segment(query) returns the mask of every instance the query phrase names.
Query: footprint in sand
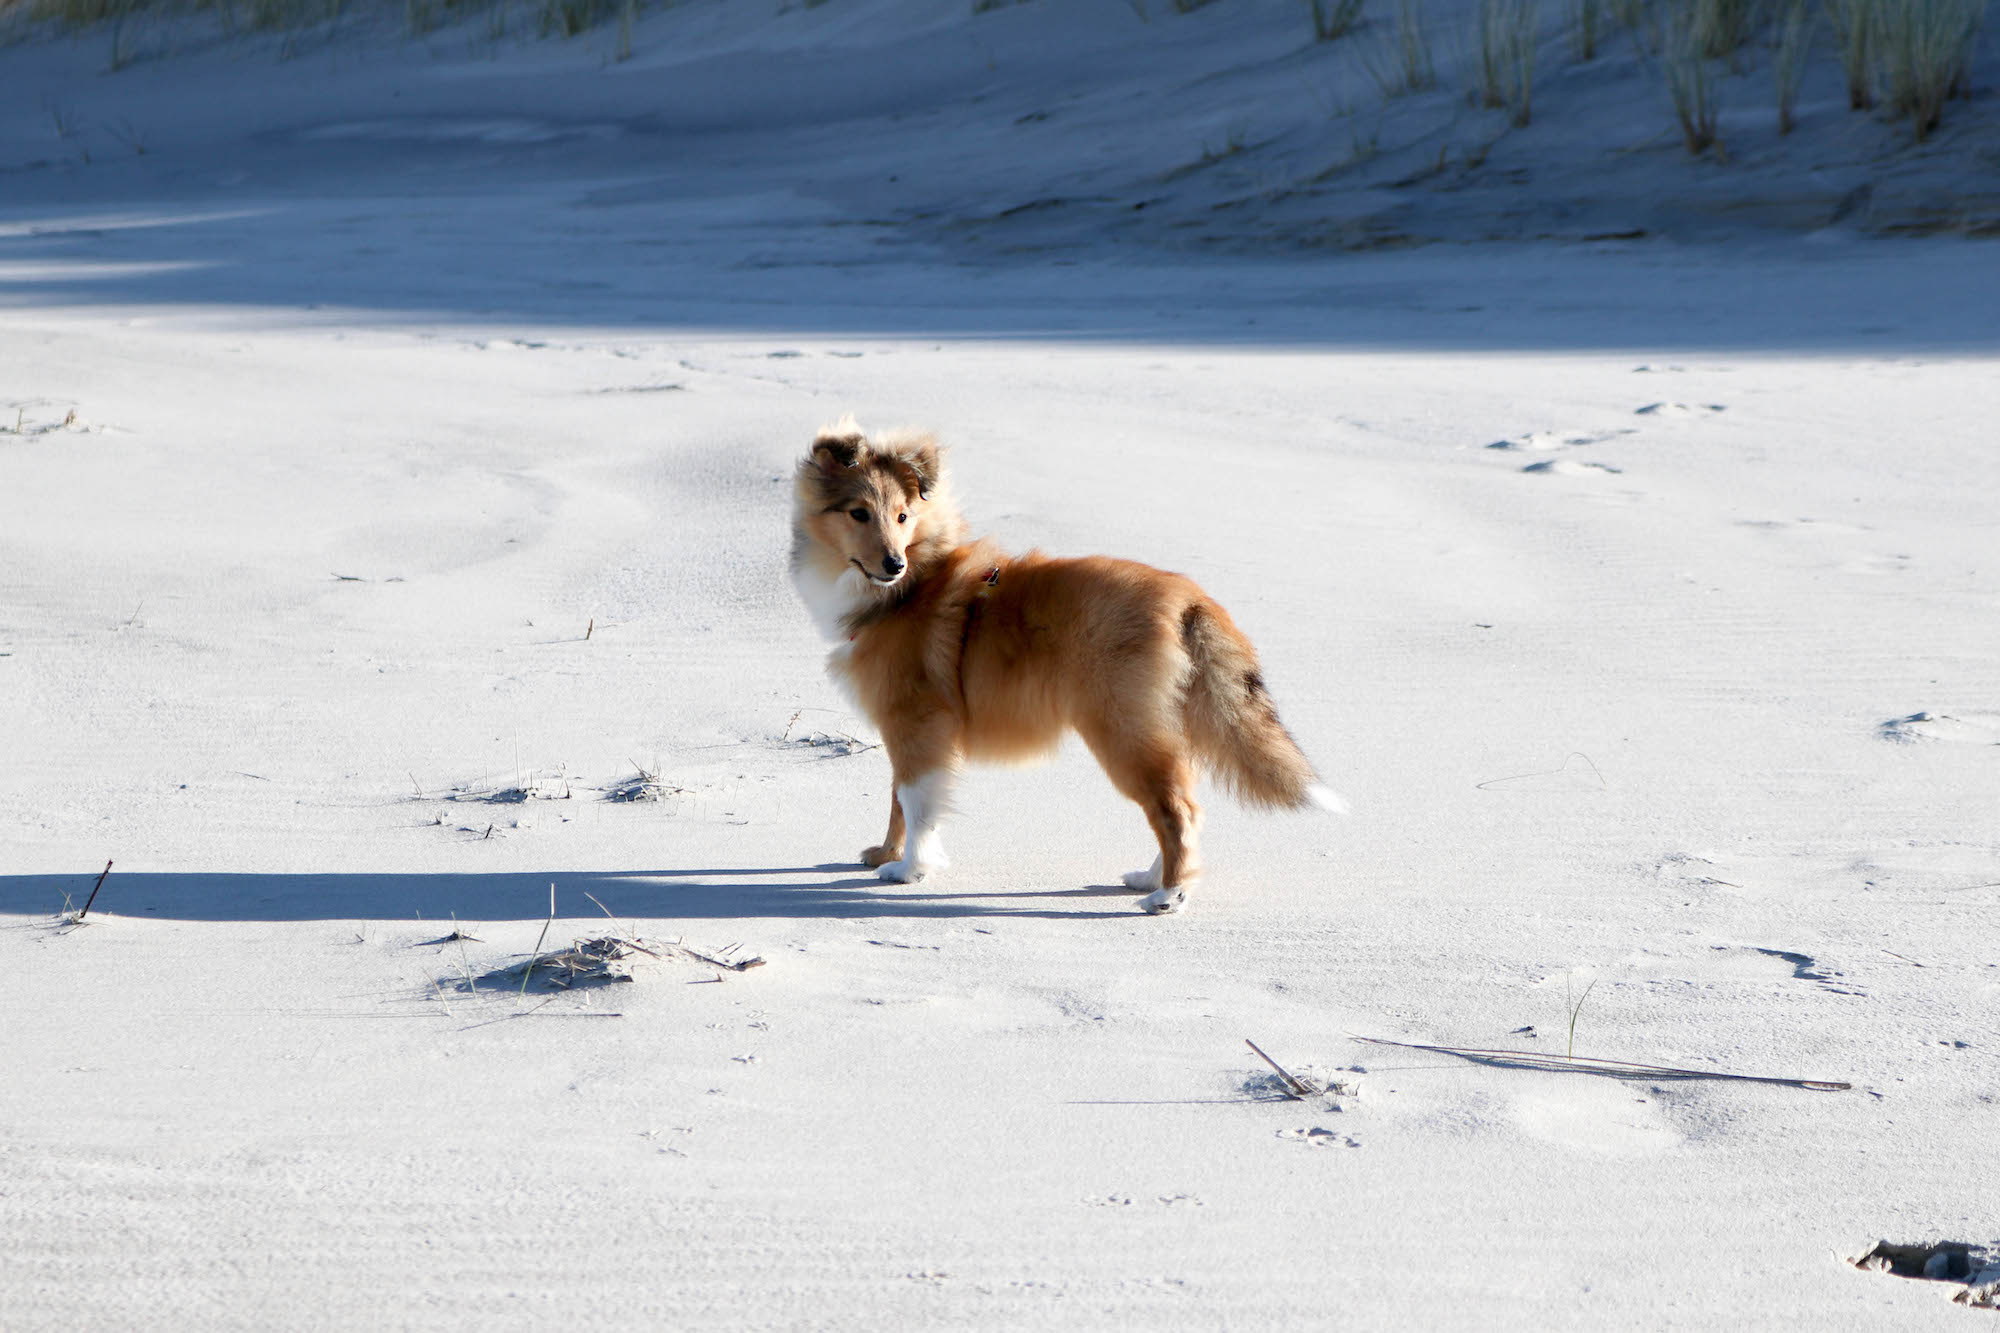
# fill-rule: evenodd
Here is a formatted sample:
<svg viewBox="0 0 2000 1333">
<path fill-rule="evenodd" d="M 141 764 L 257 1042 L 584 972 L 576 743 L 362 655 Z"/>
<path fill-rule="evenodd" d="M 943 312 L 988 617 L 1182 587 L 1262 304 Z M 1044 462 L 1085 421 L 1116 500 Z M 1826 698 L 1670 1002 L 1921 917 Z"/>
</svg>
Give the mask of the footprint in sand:
<svg viewBox="0 0 2000 1333">
<path fill-rule="evenodd" d="M 1563 458 L 1544 460 L 1527 465 L 1521 469 L 1525 473 L 1556 475 L 1588 475 L 1594 472 L 1621 474 L 1624 470 L 1618 466 L 1596 461 L 1579 461 Z"/>
<path fill-rule="evenodd" d="M 1635 982 L 1653 986 L 1712 988 L 1718 986 L 1771 988 L 1793 981 L 1811 982 L 1834 994 L 1859 996 L 1867 993 L 1851 985 L 1843 973 L 1802 952 L 1778 947 L 1731 944 L 1712 944 L 1698 954 L 1669 954 L 1640 949 L 1621 960 Z"/>
<path fill-rule="evenodd" d="M 2000 714 L 1973 712 L 1949 714 L 1924 711 L 1882 722 L 1877 731 L 1883 739 L 1906 744 L 1945 741 L 1981 745 L 2000 744 Z"/>
<path fill-rule="evenodd" d="M 1599 431 L 1536 431 L 1489 443 L 1485 448 L 1516 454 L 1561 454 L 1635 432 L 1628 428 Z M 1582 475 L 1593 472 L 1618 473 L 1623 469 L 1606 463 L 1574 460 L 1567 457 L 1551 457 L 1528 463 L 1521 470 L 1525 472 L 1558 475 Z"/>
<path fill-rule="evenodd" d="M 1635 433 L 1631 428 L 1592 432 L 1578 431 L 1535 431 L 1516 437 L 1495 441 L 1487 445 L 1488 449 L 1522 453 L 1553 453 L 1603 442 L 1618 436 Z"/>
<path fill-rule="evenodd" d="M 1351 1137 L 1321 1126 L 1313 1126 L 1306 1128 L 1296 1128 L 1277 1131 L 1276 1137 L 1285 1140 L 1320 1147 L 1342 1146 L 1349 1148 L 1357 1148 L 1361 1146 L 1359 1141 Z"/>
</svg>

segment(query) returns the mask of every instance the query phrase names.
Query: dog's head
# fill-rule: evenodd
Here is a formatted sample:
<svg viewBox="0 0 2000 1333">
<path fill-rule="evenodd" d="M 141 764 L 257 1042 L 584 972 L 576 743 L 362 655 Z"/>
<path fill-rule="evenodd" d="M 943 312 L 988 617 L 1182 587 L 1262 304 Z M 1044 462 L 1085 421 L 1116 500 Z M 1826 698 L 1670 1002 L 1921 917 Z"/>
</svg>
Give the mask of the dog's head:
<svg viewBox="0 0 2000 1333">
<path fill-rule="evenodd" d="M 956 538 L 957 518 L 945 500 L 941 449 L 929 434 L 892 435 L 871 441 L 849 416 L 836 425 L 822 429 L 798 467 L 795 492 L 797 529 L 825 556 L 861 571 L 871 585 L 886 590 L 899 584 L 914 561 L 913 550 Z"/>
</svg>

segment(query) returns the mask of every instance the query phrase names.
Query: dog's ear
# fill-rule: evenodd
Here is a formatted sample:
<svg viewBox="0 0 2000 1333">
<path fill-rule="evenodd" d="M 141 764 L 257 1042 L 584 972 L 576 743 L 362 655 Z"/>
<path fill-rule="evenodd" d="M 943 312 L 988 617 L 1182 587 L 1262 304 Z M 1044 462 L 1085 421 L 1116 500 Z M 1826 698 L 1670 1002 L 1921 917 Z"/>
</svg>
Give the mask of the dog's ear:
<svg viewBox="0 0 2000 1333">
<path fill-rule="evenodd" d="M 906 486 L 914 486 L 921 499 L 929 500 L 942 479 L 942 451 L 934 437 L 926 435 L 897 445 L 892 456 Z"/>
<path fill-rule="evenodd" d="M 838 427 L 822 430 L 815 440 L 809 452 L 812 460 L 826 476 L 830 477 L 857 466 L 866 440 L 858 429 L 848 430 L 852 423 L 848 418 Z"/>
</svg>

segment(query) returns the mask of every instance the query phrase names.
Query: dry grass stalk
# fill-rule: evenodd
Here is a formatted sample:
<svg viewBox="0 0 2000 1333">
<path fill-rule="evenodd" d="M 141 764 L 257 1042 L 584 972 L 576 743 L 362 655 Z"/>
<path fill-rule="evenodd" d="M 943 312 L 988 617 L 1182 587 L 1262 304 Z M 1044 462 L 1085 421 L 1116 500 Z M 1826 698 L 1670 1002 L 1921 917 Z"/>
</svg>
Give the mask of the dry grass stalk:
<svg viewBox="0 0 2000 1333">
<path fill-rule="evenodd" d="M 555 916 L 555 886 L 552 881 L 549 892 L 549 913 L 530 959 L 523 971 L 521 993 L 525 995 L 529 982 L 532 977 L 536 961 L 540 956 L 542 945 Z"/>
<path fill-rule="evenodd" d="M 525 993 L 528 977 L 538 974 L 544 985 L 561 990 L 632 981 L 640 956 L 658 961 L 690 961 L 723 972 L 741 973 L 766 965 L 760 956 L 738 961 L 696 950 L 676 942 L 647 941 L 621 935 L 611 935 L 575 940 L 568 948 L 537 954 L 519 966 L 523 977 L 522 988 Z"/>
<path fill-rule="evenodd" d="M 1631 1078 L 1676 1078 L 1752 1082 L 1821 1091 L 1847 1091 L 1853 1084 L 1790 1077 L 1749 1075 L 1516 1050 L 1468 1048 L 1404 1042 L 1352 1035 L 1349 1039 L 1363 1043 L 1434 1052 L 1493 1065 L 1549 1071 L 1570 1071 Z"/>
</svg>

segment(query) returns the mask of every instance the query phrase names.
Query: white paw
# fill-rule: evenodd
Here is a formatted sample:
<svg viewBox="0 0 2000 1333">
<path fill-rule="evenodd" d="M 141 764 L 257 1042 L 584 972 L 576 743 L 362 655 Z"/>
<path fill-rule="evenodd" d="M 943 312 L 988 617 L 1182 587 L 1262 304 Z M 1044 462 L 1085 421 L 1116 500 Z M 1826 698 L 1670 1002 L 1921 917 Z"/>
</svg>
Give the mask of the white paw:
<svg viewBox="0 0 2000 1333">
<path fill-rule="evenodd" d="M 1145 870 L 1137 870 L 1125 873 L 1121 878 L 1127 889 L 1142 892 L 1157 890 L 1161 887 L 1161 861 L 1157 856 L 1151 867 Z"/>
<path fill-rule="evenodd" d="M 912 883 L 922 881 L 931 870 L 940 868 L 937 863 L 919 864 L 906 859 L 889 862 L 879 866 L 876 872 L 880 879 L 893 882 Z"/>
<path fill-rule="evenodd" d="M 1160 888 L 1139 901 L 1139 907 L 1150 914 L 1163 914 L 1176 912 L 1186 903 L 1186 894 L 1184 888 L 1177 886 L 1173 888 Z"/>
</svg>

